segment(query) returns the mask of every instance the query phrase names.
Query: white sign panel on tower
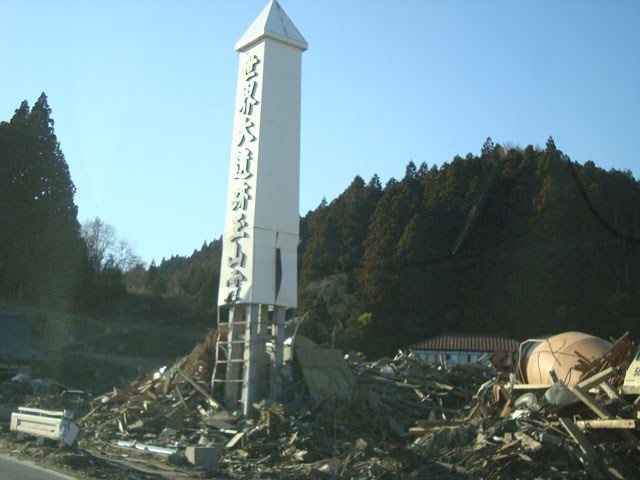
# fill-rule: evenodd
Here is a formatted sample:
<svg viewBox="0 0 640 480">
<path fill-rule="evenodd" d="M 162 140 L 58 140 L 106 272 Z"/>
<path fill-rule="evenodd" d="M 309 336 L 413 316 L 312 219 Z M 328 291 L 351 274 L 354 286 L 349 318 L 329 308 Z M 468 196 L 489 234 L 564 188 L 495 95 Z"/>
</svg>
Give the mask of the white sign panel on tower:
<svg viewBox="0 0 640 480">
<path fill-rule="evenodd" d="M 293 307 L 297 306 L 297 247 L 299 235 L 300 108 L 301 54 L 307 47 L 306 42 L 276 1 L 272 0 L 236 45 L 240 58 L 230 169 L 226 217 L 218 301 L 218 305 L 261 304 Z"/>
</svg>

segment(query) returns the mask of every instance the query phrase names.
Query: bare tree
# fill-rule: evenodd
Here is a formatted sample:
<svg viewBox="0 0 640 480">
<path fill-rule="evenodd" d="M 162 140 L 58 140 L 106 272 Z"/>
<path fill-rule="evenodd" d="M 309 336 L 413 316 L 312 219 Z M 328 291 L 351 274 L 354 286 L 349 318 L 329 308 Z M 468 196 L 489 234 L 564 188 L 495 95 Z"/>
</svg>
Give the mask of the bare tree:
<svg viewBox="0 0 640 480">
<path fill-rule="evenodd" d="M 521 153 L 524 151 L 522 147 L 518 144 L 512 141 L 506 141 L 501 144 L 504 150 L 505 154 L 509 153 L 511 150 L 515 150 Z"/>
<path fill-rule="evenodd" d="M 100 272 L 110 268 L 116 268 L 124 272 L 129 270 L 142 263 L 140 257 L 136 255 L 133 247 L 124 239 L 118 237 L 115 227 L 102 221 L 98 216 L 92 220 L 88 220 L 83 223 L 81 229 L 81 234 L 86 246 L 88 259 L 95 272 Z"/>
</svg>

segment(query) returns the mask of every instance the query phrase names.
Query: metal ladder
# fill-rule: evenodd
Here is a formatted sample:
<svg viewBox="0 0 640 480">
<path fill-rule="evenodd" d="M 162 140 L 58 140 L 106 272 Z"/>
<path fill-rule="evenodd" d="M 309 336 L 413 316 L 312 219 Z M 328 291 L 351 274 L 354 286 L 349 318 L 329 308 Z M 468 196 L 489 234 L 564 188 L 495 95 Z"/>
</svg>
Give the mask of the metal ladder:
<svg viewBox="0 0 640 480">
<path fill-rule="evenodd" d="M 211 390 L 215 393 L 220 385 L 224 385 L 224 396 L 227 409 L 233 411 L 240 409 L 244 416 L 248 415 L 254 400 L 265 398 L 278 399 L 281 393 L 281 381 L 276 371 L 283 363 L 285 310 L 281 307 L 272 307 L 265 305 L 247 304 L 249 305 L 233 305 L 228 312 L 228 321 L 219 321 L 215 349 L 215 362 L 211 382 Z M 267 347 L 269 342 L 273 348 L 270 356 Z M 224 378 L 216 378 L 223 373 Z"/>
</svg>

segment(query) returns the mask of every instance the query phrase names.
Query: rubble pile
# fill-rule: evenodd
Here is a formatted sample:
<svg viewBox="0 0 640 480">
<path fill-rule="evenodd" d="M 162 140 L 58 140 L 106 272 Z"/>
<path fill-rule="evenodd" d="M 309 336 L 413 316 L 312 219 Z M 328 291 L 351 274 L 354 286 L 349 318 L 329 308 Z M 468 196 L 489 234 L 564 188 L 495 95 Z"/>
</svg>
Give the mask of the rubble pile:
<svg viewBox="0 0 640 480">
<path fill-rule="evenodd" d="M 0 383 L 0 404 L 6 407 L 17 405 L 22 405 L 26 402 L 37 402 L 45 398 L 49 398 L 56 394 L 60 394 L 66 389 L 61 384 L 49 380 L 31 379 L 26 375 L 21 372 L 9 380 Z"/>
<path fill-rule="evenodd" d="M 571 388 L 558 379 L 553 386 L 519 384 L 514 374 L 498 373 L 494 368 L 476 364 L 449 366 L 424 363 L 415 354 L 399 352 L 397 357 L 368 361 L 354 352 L 339 358 L 345 368 L 339 390 L 313 377 L 310 352 L 297 351 L 291 366 L 294 384 L 300 385 L 283 403 L 259 402 L 248 419 L 223 409 L 219 399 L 209 394 L 214 334 L 173 365 L 135 380 L 125 387 L 96 398 L 76 421 L 80 429 L 78 444 L 81 453 L 105 458 L 139 478 L 179 478 L 179 472 L 191 479 L 211 475 L 228 478 L 635 478 L 640 470 L 640 441 L 637 435 L 640 415 L 640 396 L 619 393 L 624 377 L 637 347 L 623 335 L 602 358 L 583 362 L 581 382 Z M 301 348 L 322 348 L 301 342 Z"/>
</svg>

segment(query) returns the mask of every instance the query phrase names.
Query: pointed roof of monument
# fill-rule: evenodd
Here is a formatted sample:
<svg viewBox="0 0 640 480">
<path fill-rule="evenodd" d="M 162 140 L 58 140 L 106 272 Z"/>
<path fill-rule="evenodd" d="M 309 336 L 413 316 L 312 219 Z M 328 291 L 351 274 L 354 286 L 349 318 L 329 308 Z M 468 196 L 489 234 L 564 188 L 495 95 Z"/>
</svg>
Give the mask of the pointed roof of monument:
<svg viewBox="0 0 640 480">
<path fill-rule="evenodd" d="M 304 38 L 276 0 L 271 0 L 249 28 L 240 39 L 235 46 L 235 51 L 241 51 L 265 37 L 271 38 L 299 48 L 303 51 L 308 48 L 308 44 Z"/>
</svg>

